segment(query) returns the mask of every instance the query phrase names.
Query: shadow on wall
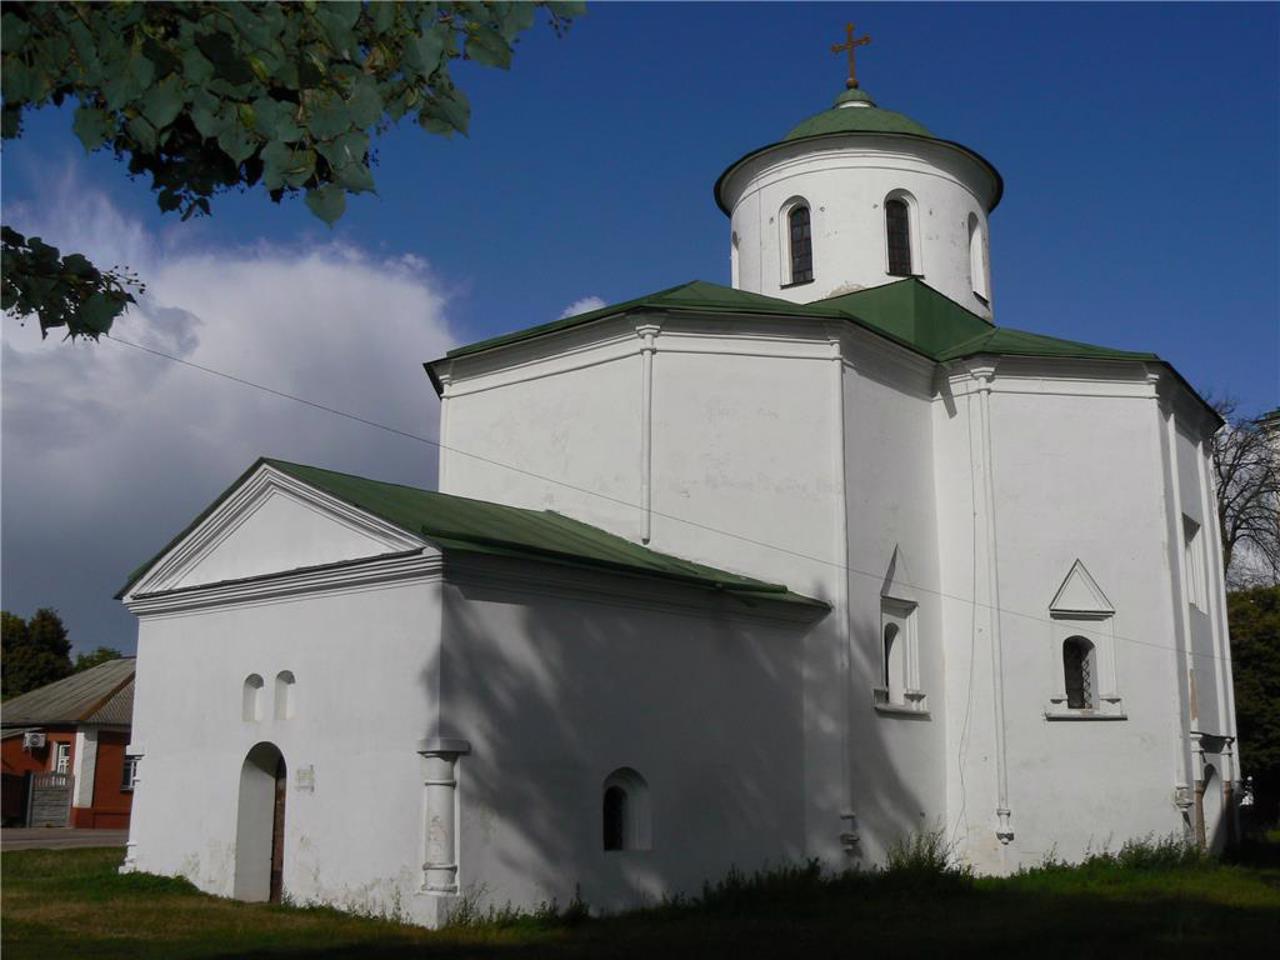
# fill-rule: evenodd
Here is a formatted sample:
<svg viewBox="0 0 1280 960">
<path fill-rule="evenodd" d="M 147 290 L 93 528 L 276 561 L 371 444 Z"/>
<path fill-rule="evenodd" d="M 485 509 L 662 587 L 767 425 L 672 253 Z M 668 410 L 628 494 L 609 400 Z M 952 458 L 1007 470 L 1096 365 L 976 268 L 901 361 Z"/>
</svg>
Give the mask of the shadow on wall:
<svg viewBox="0 0 1280 960">
<path fill-rule="evenodd" d="M 827 624 L 745 621 L 720 615 L 698 620 L 656 610 L 540 597 L 515 605 L 509 592 L 453 583 L 446 588 L 441 678 L 442 734 L 470 741 L 472 752 L 459 762 L 461 889 L 485 907 L 584 900 L 590 907 L 614 910 L 700 890 L 704 881 L 720 879 L 732 868 L 748 870 L 794 863 L 819 853 L 832 868 L 865 864 L 858 843 L 845 851 L 839 838 L 848 828 L 840 749 L 845 699 L 841 690 L 841 651 Z M 859 743 L 854 769 L 865 772 L 855 787 L 860 816 L 897 836 L 920 831 L 922 804 L 873 728 Z M 623 769 L 643 779 L 649 811 L 646 849 L 606 850 L 606 792 Z M 728 611 L 741 600 L 717 598 Z"/>
</svg>

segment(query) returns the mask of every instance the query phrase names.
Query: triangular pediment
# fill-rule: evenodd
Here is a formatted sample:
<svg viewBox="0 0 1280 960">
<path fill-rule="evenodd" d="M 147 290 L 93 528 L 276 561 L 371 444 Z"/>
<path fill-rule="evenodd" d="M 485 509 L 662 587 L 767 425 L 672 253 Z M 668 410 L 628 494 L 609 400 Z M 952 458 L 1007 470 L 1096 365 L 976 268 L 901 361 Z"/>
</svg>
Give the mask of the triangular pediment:
<svg viewBox="0 0 1280 960">
<path fill-rule="evenodd" d="M 425 540 L 263 463 L 232 488 L 214 507 L 160 556 L 127 591 L 132 597 L 232 581 L 239 581 L 392 554 L 425 546 Z"/>
<path fill-rule="evenodd" d="M 899 546 L 895 547 L 883 580 L 880 593 L 882 597 L 912 603 L 918 603 L 915 582 L 905 555 Z"/>
<path fill-rule="evenodd" d="M 1057 617 L 1078 617 L 1099 618 L 1109 616 L 1115 612 L 1111 603 L 1083 563 L 1077 558 L 1050 604 L 1050 614 Z"/>
</svg>

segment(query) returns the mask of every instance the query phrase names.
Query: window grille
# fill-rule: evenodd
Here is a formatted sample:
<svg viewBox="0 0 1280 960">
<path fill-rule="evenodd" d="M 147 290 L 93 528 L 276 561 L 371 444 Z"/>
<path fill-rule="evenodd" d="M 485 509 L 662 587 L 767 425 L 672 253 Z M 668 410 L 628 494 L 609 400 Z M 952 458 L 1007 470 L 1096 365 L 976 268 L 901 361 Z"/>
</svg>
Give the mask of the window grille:
<svg viewBox="0 0 1280 960">
<path fill-rule="evenodd" d="M 1066 641 L 1063 646 L 1064 679 L 1068 709 L 1088 709 L 1093 707 L 1093 668 L 1092 645 L 1082 638 L 1073 638 Z"/>
<path fill-rule="evenodd" d="M 896 276 L 909 276 L 913 275 L 911 250 L 909 216 L 907 203 L 900 199 L 890 199 L 885 204 L 886 230 L 888 249 L 888 274 Z"/>
</svg>

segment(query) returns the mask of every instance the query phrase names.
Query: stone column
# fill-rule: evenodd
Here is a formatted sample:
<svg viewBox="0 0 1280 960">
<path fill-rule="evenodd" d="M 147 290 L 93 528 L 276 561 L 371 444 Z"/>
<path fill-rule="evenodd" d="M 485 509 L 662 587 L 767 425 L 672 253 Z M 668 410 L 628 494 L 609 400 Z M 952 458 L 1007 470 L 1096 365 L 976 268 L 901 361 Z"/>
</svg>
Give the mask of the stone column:
<svg viewBox="0 0 1280 960">
<path fill-rule="evenodd" d="M 459 891 L 457 850 L 458 830 L 457 803 L 457 766 L 459 757 L 470 752 L 470 745 L 466 740 L 450 738 L 432 738 L 419 742 L 418 753 L 423 757 L 425 802 L 424 823 L 425 843 L 422 892 L 439 895 L 454 895 Z"/>
</svg>

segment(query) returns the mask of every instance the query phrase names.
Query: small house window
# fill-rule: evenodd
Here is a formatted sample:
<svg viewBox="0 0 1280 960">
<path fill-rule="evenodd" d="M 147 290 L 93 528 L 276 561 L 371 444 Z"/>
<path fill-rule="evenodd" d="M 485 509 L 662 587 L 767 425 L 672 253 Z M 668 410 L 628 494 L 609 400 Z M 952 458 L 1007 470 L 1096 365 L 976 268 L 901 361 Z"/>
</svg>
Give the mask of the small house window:
<svg viewBox="0 0 1280 960">
<path fill-rule="evenodd" d="M 889 703 L 902 703 L 904 686 L 903 655 L 903 645 L 900 641 L 900 630 L 898 624 L 890 622 L 883 626 L 883 683 Z"/>
<path fill-rule="evenodd" d="M 53 760 L 53 772 L 61 774 L 69 773 L 70 763 L 70 744 L 66 742 L 59 742 L 55 744 L 55 752 Z"/>
<path fill-rule="evenodd" d="M 1073 637 L 1066 640 L 1063 645 L 1063 662 L 1065 691 L 1068 708 L 1078 710 L 1091 709 L 1095 706 L 1094 689 L 1095 666 L 1094 659 L 1094 645 L 1082 637 Z"/>
<path fill-rule="evenodd" d="M 914 602 L 881 597 L 881 666 L 880 685 L 872 689 L 876 707 L 895 713 L 910 711 L 923 715 L 927 714 L 926 696 L 920 688 L 918 639 L 916 633 L 916 606 Z"/>
<path fill-rule="evenodd" d="M 648 786 L 643 777 L 632 768 L 618 768 L 604 781 L 602 796 L 602 843 L 604 851 L 649 850 L 651 845 L 651 825 Z"/>
<path fill-rule="evenodd" d="M 132 791 L 137 778 L 137 769 L 139 757 L 135 755 L 126 755 L 123 762 L 121 788 L 122 791 Z"/>
<path fill-rule="evenodd" d="M 242 719 L 246 722 L 255 722 L 261 719 L 260 693 L 264 685 L 263 677 L 255 673 L 248 676 L 244 681 L 242 699 Z"/>
<path fill-rule="evenodd" d="M 813 262 L 810 211 L 806 204 L 798 204 L 789 211 L 788 218 L 790 249 L 791 276 L 790 283 L 795 284 L 813 281 Z"/>
<path fill-rule="evenodd" d="M 910 214 L 907 201 L 896 197 L 885 201 L 886 234 L 888 253 L 888 271 L 889 275 L 905 277 L 913 275 L 913 270 L 910 227 Z"/>
</svg>

